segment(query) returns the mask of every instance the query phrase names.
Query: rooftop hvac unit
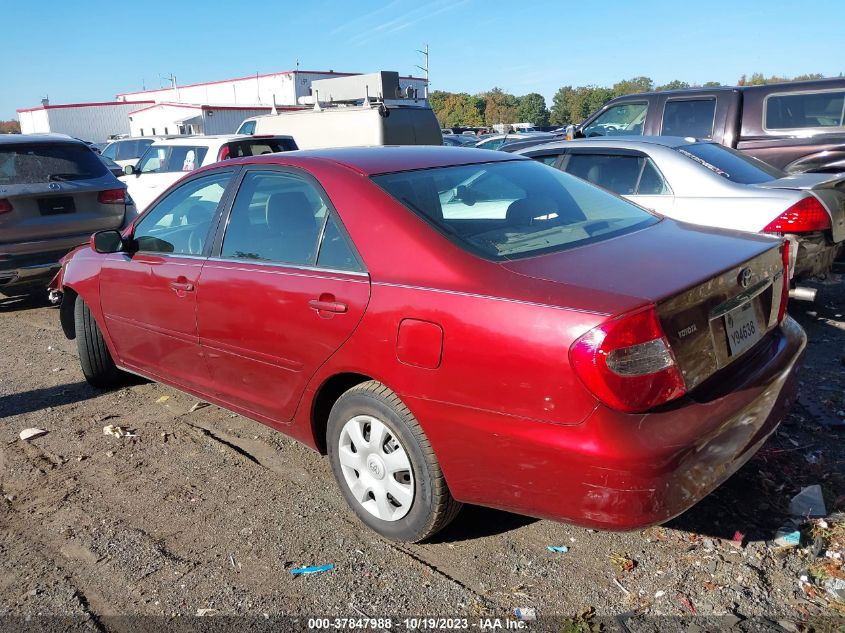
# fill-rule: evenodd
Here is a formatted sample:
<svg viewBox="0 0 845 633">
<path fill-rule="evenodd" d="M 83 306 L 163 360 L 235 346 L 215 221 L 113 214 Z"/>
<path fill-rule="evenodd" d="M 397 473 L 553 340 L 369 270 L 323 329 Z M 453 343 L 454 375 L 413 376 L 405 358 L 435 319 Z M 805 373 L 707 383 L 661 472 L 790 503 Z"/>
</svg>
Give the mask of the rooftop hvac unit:
<svg viewBox="0 0 845 633">
<path fill-rule="evenodd" d="M 357 102 L 365 99 L 381 101 L 399 99 L 405 97 L 400 89 L 398 73 L 393 71 L 379 71 L 381 72 L 326 79 L 312 80 L 311 85 L 312 93 L 319 94 L 319 100 L 324 103 L 341 102 Z"/>
</svg>

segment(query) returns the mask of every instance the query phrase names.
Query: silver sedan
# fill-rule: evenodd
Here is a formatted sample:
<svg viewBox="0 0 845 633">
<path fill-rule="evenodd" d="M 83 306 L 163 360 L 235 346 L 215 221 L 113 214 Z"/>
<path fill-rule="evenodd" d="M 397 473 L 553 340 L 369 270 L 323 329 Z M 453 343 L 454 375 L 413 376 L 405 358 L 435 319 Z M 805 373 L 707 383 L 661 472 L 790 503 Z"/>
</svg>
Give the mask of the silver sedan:
<svg viewBox="0 0 845 633">
<path fill-rule="evenodd" d="M 829 270 L 845 239 L 845 173 L 806 173 L 789 175 L 758 160 L 715 143 L 675 137 L 638 137 L 634 139 L 622 138 L 589 139 L 553 142 L 521 149 L 515 153 L 532 157 L 602 187 L 667 217 L 707 226 L 784 235 L 790 242 L 793 277 L 820 275 Z"/>
</svg>

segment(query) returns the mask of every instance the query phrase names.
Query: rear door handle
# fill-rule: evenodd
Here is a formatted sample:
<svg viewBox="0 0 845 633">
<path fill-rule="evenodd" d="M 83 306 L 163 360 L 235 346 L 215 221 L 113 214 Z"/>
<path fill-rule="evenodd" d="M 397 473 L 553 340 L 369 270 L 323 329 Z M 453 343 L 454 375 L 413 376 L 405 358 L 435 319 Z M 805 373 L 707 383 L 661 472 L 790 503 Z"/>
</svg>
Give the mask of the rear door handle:
<svg viewBox="0 0 845 633">
<path fill-rule="evenodd" d="M 175 281 L 170 283 L 170 287 L 175 290 L 180 291 L 190 292 L 194 290 L 194 285 L 189 282 L 181 282 Z"/>
<path fill-rule="evenodd" d="M 343 303 L 335 301 L 315 299 L 309 300 L 309 307 L 319 312 L 346 313 L 348 309 L 347 305 Z"/>
</svg>

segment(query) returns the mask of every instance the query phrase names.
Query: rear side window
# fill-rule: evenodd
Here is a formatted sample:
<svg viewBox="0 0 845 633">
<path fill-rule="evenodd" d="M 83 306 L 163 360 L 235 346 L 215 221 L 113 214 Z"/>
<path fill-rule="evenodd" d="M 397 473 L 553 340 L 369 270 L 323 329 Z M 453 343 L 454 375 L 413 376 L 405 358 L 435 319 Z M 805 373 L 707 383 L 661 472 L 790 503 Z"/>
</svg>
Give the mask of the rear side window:
<svg viewBox="0 0 845 633">
<path fill-rule="evenodd" d="M 669 193 L 669 189 L 660 173 L 651 160 L 644 156 L 604 154 L 585 154 L 573 153 L 565 167 L 568 173 L 620 195 L 659 195 Z"/>
<path fill-rule="evenodd" d="M 98 178 L 108 173 L 106 167 L 96 154 L 87 146 L 68 143 L 40 144 L 0 145 L 0 185 L 9 184 L 31 184 L 55 181 L 72 181 Z"/>
<path fill-rule="evenodd" d="M 845 126 L 843 119 L 843 111 L 845 111 L 845 91 L 794 94 L 774 94 L 766 98 L 764 109 L 765 129 L 777 130 L 782 129 L 793 129 L 839 127 Z"/>
<path fill-rule="evenodd" d="M 139 170 L 143 173 L 159 173 L 191 171 L 201 166 L 208 151 L 208 147 L 179 145 L 155 145 L 150 147 L 138 163 Z"/>
<path fill-rule="evenodd" d="M 706 99 L 670 100 L 665 104 L 662 123 L 662 135 L 702 138 L 711 138 L 713 131 L 716 103 L 715 97 Z"/>
<path fill-rule="evenodd" d="M 736 150 L 713 143 L 696 143 L 675 148 L 678 152 L 716 174 L 733 182 L 744 184 L 758 184 L 784 177 L 785 173 L 765 163 Z"/>
<path fill-rule="evenodd" d="M 541 155 L 532 155 L 531 158 L 537 161 L 551 166 L 556 162 L 559 156 L 558 154 L 545 154 Z"/>
<path fill-rule="evenodd" d="M 316 261 L 319 240 L 329 209 L 320 192 L 308 181 L 291 173 L 253 171 L 246 174 L 236 195 L 222 244 L 221 256 L 225 257 L 299 265 L 313 266 Z"/>
<path fill-rule="evenodd" d="M 630 135 L 642 135 L 648 105 L 645 101 L 640 103 L 629 103 L 612 106 L 598 116 L 580 131 L 587 137 Z"/>
</svg>

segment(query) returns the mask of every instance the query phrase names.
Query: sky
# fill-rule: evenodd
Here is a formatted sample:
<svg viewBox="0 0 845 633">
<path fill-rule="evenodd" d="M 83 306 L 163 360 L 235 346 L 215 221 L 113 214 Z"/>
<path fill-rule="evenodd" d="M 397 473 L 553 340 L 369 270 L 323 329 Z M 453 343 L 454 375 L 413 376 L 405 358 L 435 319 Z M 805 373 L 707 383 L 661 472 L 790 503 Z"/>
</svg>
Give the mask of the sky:
<svg viewBox="0 0 845 633">
<path fill-rule="evenodd" d="M 429 44 L 430 89 L 478 93 L 497 86 L 517 95 L 538 91 L 549 103 L 558 88 L 565 85 L 610 85 L 622 79 L 645 75 L 659 84 L 678 79 L 692 83 L 715 81 L 733 85 L 743 73 L 793 75 L 818 72 L 830 77 L 845 72 L 845 3 L 841 0 L 800 3 L 772 0 L 749 2 L 714 0 L 710 2 L 605 0 L 596 3 L 542 0 L 501 2 L 497 0 L 327 0 L 223 1 L 153 0 L 68 2 L 64 0 L 0 1 L 3 35 L 0 39 L 0 120 L 16 117 L 15 109 L 37 106 L 45 95 L 54 104 L 113 100 L 116 93 L 159 87 L 172 72 L 180 85 L 296 69 L 353 72 L 391 70 L 422 77 L 423 56 L 417 51 Z"/>
</svg>

